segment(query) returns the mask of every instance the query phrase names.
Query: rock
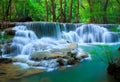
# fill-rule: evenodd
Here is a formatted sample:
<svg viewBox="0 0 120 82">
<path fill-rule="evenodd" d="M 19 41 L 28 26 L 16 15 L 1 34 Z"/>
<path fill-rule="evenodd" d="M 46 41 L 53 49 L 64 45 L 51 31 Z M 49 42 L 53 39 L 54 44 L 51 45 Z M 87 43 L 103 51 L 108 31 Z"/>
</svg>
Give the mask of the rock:
<svg viewBox="0 0 120 82">
<path fill-rule="evenodd" d="M 16 45 L 12 45 L 12 43 L 7 43 L 4 48 L 5 52 L 3 53 L 11 55 L 9 54 L 15 51 L 16 51 L 16 49 L 19 49 Z M 15 56 L 17 54 L 12 54 L 12 56 Z M 18 50 L 18 51 L 19 51 L 20 50 Z"/>
<path fill-rule="evenodd" d="M 60 58 L 58 58 L 57 61 L 59 64 L 59 66 L 63 66 L 67 63 L 66 62 L 64 59 Z"/>
<path fill-rule="evenodd" d="M 27 64 L 30 66 L 40 66 L 40 62 L 31 61 L 27 61 Z"/>
<path fill-rule="evenodd" d="M 14 36 L 16 31 L 11 28 L 8 28 L 4 30 L 4 31 L 6 35 L 10 35 Z"/>
<path fill-rule="evenodd" d="M 58 57 L 63 58 L 68 57 L 66 55 L 62 54 L 51 53 L 45 52 L 36 52 L 32 54 L 30 59 L 33 60 L 39 61 L 40 60 L 45 59 L 49 59 L 60 58 Z"/>
<path fill-rule="evenodd" d="M 71 57 L 76 57 L 77 53 L 78 52 L 74 49 L 74 50 L 69 51 L 71 52 L 67 52 L 67 55 Z"/>
<path fill-rule="evenodd" d="M 17 62 L 15 61 L 25 63 L 28 59 L 29 57 L 26 55 L 19 55 L 17 56 L 13 58 L 12 57 L 12 61 L 14 61 Z"/>
<path fill-rule="evenodd" d="M 32 18 L 28 16 L 25 17 L 13 19 L 12 18 L 11 22 L 28 22 L 32 21 Z"/>
<path fill-rule="evenodd" d="M 2 47 L 4 46 L 0 45 L 0 57 L 2 54 Z"/>
<path fill-rule="evenodd" d="M 0 63 L 11 63 L 12 61 L 12 59 L 8 58 L 0 58 Z"/>
<path fill-rule="evenodd" d="M 81 54 L 76 56 L 76 58 L 81 59 L 89 57 L 88 56 L 88 54 L 87 53 L 83 53 Z"/>
<path fill-rule="evenodd" d="M 20 66 L 9 64 L 1 64 L 0 62 L 0 82 L 9 82 L 11 80 L 23 78 L 27 76 L 32 76 L 30 75 L 37 74 L 43 72 L 44 72 L 44 70 L 31 68 L 31 69 L 24 70 L 20 70 L 19 67 Z"/>
<path fill-rule="evenodd" d="M 80 61 L 72 57 L 70 57 L 69 59 L 68 57 L 67 64 L 70 65 L 74 65 L 78 63 Z"/>
<path fill-rule="evenodd" d="M 116 59 L 115 61 L 114 59 L 114 63 L 109 63 L 108 67 L 107 68 L 108 75 L 109 74 L 111 75 L 115 78 L 113 79 L 120 80 L 120 57 L 119 55 Z M 119 50 L 119 49 L 118 48 L 118 50 Z"/>
<path fill-rule="evenodd" d="M 120 46 L 118 49 L 119 53 L 120 51 Z"/>
</svg>

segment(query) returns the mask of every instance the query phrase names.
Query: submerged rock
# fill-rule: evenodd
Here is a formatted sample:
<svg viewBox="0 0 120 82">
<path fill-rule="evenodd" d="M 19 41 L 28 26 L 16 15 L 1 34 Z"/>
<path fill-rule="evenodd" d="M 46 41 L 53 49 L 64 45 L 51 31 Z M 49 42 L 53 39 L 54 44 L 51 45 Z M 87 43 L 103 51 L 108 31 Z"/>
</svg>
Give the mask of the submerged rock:
<svg viewBox="0 0 120 82">
<path fill-rule="evenodd" d="M 32 74 L 37 74 L 43 72 L 44 72 L 44 70 L 31 68 L 31 69 L 24 70 L 20 70 L 18 65 L 6 64 L 1 64 L 0 62 L 0 82 L 9 82 L 11 80 L 19 80 L 17 79 L 23 78 L 27 76 L 34 75 Z"/>
</svg>

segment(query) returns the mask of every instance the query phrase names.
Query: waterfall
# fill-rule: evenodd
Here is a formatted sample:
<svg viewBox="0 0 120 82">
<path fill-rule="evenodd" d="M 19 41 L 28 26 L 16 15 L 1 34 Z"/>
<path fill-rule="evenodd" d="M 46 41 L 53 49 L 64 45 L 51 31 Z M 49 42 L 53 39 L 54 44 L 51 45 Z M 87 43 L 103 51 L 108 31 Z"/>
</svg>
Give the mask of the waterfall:
<svg viewBox="0 0 120 82">
<path fill-rule="evenodd" d="M 83 25 L 78 27 L 77 28 L 75 31 L 71 31 L 67 32 L 63 31 L 63 36 L 62 34 L 63 38 L 64 38 L 69 41 L 71 42 L 86 43 L 93 43 L 97 42 L 106 43 L 119 42 L 119 39 L 120 37 L 118 33 L 109 32 L 106 28 L 98 26 L 99 25 L 89 24 L 85 24 L 87 25 Z"/>
<path fill-rule="evenodd" d="M 109 31 L 105 28 L 97 25 L 91 24 L 71 24 L 53 23 L 38 22 L 34 23 L 30 22 L 31 23 L 22 23 L 17 25 L 12 29 L 15 30 L 16 30 L 16 32 L 11 44 L 10 48 L 11 52 L 10 52 L 9 56 L 16 58 L 18 62 L 20 62 L 24 63 L 24 66 L 29 67 L 28 65 L 30 65 L 31 67 L 31 63 L 36 65 L 36 63 L 40 65 L 41 66 L 45 67 L 45 69 L 50 68 L 56 69 L 57 65 L 58 67 L 57 59 L 47 60 L 42 60 L 39 62 L 34 61 L 30 59 L 31 55 L 35 53 L 42 53 L 49 54 L 53 53 L 58 54 L 65 54 L 71 50 L 74 49 L 68 44 L 73 43 L 78 43 L 76 44 L 86 43 L 97 43 L 95 42 L 102 43 L 108 43 L 119 42 L 120 40 L 120 34 L 116 32 L 111 32 Z M 77 50 L 78 53 L 77 54 L 83 53 L 83 49 L 79 48 Z M 19 64 L 21 63 L 16 63 Z M 74 46 L 76 46 L 75 44 Z M 64 61 L 66 61 L 65 59 Z M 25 65 L 26 63 L 27 65 Z"/>
<path fill-rule="evenodd" d="M 50 37 L 56 39 L 64 39 L 70 42 L 86 43 L 97 43 L 95 42 L 102 43 L 107 43 L 118 42 L 120 41 L 119 37 L 120 39 L 120 34 L 116 32 L 111 32 L 108 30 L 106 29 L 109 27 L 105 28 L 99 25 L 91 24 L 73 24 L 69 23 L 71 24 L 67 23 L 69 24 L 65 23 L 67 24 L 57 23 L 49 23 L 41 22 L 37 22 L 35 23 L 22 23 L 23 26 L 24 24 L 27 28 L 28 29 L 34 31 L 37 37 L 39 38 L 46 37 Z"/>
</svg>

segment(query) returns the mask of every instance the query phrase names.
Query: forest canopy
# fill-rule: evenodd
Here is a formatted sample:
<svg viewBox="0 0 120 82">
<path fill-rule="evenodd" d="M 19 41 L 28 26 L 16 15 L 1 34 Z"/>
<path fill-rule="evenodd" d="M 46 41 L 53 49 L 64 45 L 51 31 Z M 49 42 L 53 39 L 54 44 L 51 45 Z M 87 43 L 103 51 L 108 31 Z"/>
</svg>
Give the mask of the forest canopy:
<svg viewBox="0 0 120 82">
<path fill-rule="evenodd" d="M 65 22 L 74 23 L 112 23 L 119 24 L 120 22 L 120 0 L 0 0 L 0 20 L 5 21 L 10 21 L 13 19 L 24 17 L 30 17 L 34 20 L 32 21 L 37 21 L 54 22 L 60 22 L 67 23 Z"/>
</svg>

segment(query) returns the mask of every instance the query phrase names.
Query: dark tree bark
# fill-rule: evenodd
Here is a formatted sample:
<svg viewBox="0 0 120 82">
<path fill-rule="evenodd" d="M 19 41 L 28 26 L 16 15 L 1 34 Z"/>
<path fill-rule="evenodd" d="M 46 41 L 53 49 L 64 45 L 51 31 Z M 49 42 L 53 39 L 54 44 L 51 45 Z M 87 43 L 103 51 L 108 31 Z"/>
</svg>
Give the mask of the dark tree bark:
<svg viewBox="0 0 120 82">
<path fill-rule="evenodd" d="M 64 19 L 63 16 L 64 18 L 63 13 L 62 2 L 62 0 L 58 0 L 60 1 L 60 22 L 63 22 L 64 20 Z"/>
<path fill-rule="evenodd" d="M 46 21 L 48 21 L 48 2 L 49 1 L 45 0 L 46 10 Z"/>
<path fill-rule="evenodd" d="M 64 0 L 64 10 L 63 8 L 64 15 L 63 13 L 64 17 L 64 21 L 62 22 L 66 22 L 67 18 L 66 20 L 66 0 Z"/>
<path fill-rule="evenodd" d="M 78 20 L 79 16 L 78 17 L 79 13 L 79 0 L 77 0 L 77 5 L 75 17 L 75 23 L 78 23 L 79 22 L 79 18 Z"/>
<path fill-rule="evenodd" d="M 68 21 L 66 22 L 71 22 L 72 16 L 72 6 L 73 0 L 70 0 L 69 13 L 68 17 Z"/>
<path fill-rule="evenodd" d="M 119 5 L 120 3 L 120 1 L 118 0 L 116 0 Z"/>
<path fill-rule="evenodd" d="M 108 4 L 108 0 L 104 0 L 104 6 L 103 10 L 104 12 L 103 19 L 103 23 L 108 23 L 107 16 L 107 12 L 106 14 Z"/>
<path fill-rule="evenodd" d="M 94 7 L 93 9 L 95 0 L 87 0 L 89 5 L 90 11 L 90 15 L 91 13 L 90 18 L 90 22 L 94 23 L 95 21 L 95 19 L 93 15 L 91 14 L 95 11 L 93 11 Z"/>
<path fill-rule="evenodd" d="M 12 2 L 12 0 L 9 0 L 7 8 L 5 13 L 5 17 L 4 20 L 8 20 L 9 13 Z"/>
<path fill-rule="evenodd" d="M 53 22 L 56 22 L 56 13 L 55 9 L 56 9 L 55 5 L 54 0 L 51 0 L 51 4 L 52 10 L 51 9 L 53 17 Z"/>
</svg>

